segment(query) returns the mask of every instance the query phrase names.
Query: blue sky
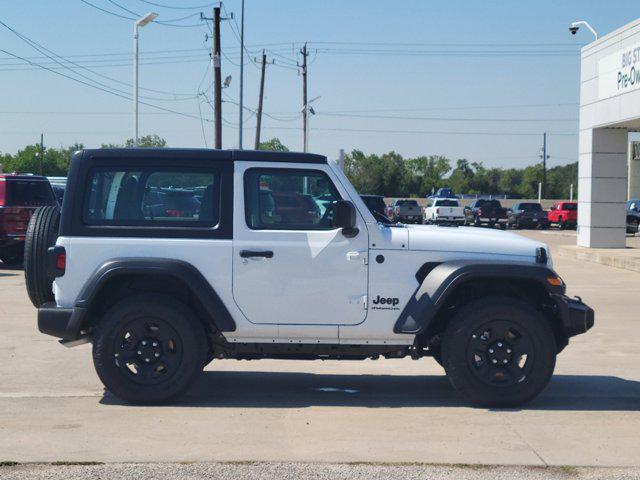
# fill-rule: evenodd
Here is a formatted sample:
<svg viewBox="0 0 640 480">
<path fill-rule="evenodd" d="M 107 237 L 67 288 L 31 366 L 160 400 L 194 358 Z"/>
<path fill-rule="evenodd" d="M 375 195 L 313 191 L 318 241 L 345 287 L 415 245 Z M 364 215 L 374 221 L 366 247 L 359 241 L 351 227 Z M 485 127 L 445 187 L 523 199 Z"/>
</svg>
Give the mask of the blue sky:
<svg viewBox="0 0 640 480">
<path fill-rule="evenodd" d="M 394 150 L 408 156 L 437 154 L 483 162 L 488 166 L 523 166 L 536 162 L 545 129 L 549 134 L 550 165 L 564 164 L 577 159 L 579 80 L 579 48 L 593 38 L 584 29 L 572 37 L 567 28 L 572 20 L 587 19 L 602 35 L 638 17 L 637 1 L 461 1 L 400 0 L 396 2 L 369 0 L 246 0 L 246 43 L 253 59 L 264 46 L 277 65 L 267 66 L 265 112 L 263 138 L 278 137 L 294 151 L 303 148 L 300 117 L 302 81 L 294 66 L 301 41 L 309 41 L 309 98 L 320 96 L 313 104 L 317 114 L 311 118 L 310 150 L 335 157 L 340 148 L 376 153 Z M 161 134 L 171 146 L 201 147 L 212 144 L 213 132 L 208 49 L 212 43 L 204 41 L 208 28 L 197 19 L 201 9 L 210 16 L 212 7 L 190 8 L 208 4 L 206 0 L 153 0 L 163 8 L 137 0 L 87 0 L 93 5 L 129 18 L 134 16 L 117 6 L 142 14 L 156 10 L 161 20 L 191 27 L 150 24 L 140 32 L 140 84 L 145 102 L 190 115 L 182 116 L 141 105 L 140 132 Z M 44 134 L 46 145 L 57 146 L 80 142 L 91 147 L 132 137 L 131 101 L 75 82 L 0 52 L 0 152 L 13 152 Z M 1 0 L 0 21 L 53 52 L 91 70 L 63 69 L 5 28 L 0 26 L 0 48 L 95 86 L 98 82 L 130 98 L 132 34 L 132 21 L 105 13 L 79 0 Z M 234 148 L 238 145 L 238 64 L 239 45 L 232 22 L 222 22 L 223 76 L 232 75 L 231 87 L 225 89 L 223 147 Z M 245 58 L 245 106 L 253 110 L 257 104 L 259 69 Z M 253 146 L 255 117 L 250 110 L 245 111 L 244 147 Z M 240 0 L 224 1 L 225 10 L 239 14 Z"/>
</svg>

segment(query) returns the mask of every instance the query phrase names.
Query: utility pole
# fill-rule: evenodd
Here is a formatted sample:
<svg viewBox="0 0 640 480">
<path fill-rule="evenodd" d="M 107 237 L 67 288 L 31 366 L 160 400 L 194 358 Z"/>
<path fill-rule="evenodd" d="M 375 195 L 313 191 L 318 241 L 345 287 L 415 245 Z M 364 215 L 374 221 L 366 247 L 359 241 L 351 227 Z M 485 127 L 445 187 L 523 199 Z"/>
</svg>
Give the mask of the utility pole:
<svg viewBox="0 0 640 480">
<path fill-rule="evenodd" d="M 43 134 L 44 133 L 41 133 L 40 142 L 40 151 L 39 174 L 42 175 L 43 173 L 44 152 Z"/>
<path fill-rule="evenodd" d="M 214 35 L 212 58 L 214 70 L 214 118 L 215 138 L 214 149 L 222 149 L 222 120 L 221 109 L 222 99 L 221 62 L 220 21 L 220 7 L 213 8 L 214 15 L 213 19 Z"/>
<path fill-rule="evenodd" d="M 254 147 L 256 151 L 259 149 L 260 142 L 261 124 L 262 112 L 263 106 L 264 84 L 265 80 L 266 60 L 266 54 L 263 48 L 262 58 L 261 71 L 261 76 L 259 92 L 259 99 L 257 113 L 257 119 L 256 130 L 255 143 Z"/>
<path fill-rule="evenodd" d="M 303 151 L 306 152 L 308 151 L 308 113 L 309 115 L 307 100 L 307 58 L 308 54 L 307 49 L 307 45 L 306 42 L 300 52 L 303 58 L 302 72 L 303 80 Z"/>
<path fill-rule="evenodd" d="M 543 173 L 542 188 L 542 196 L 546 198 L 547 186 L 547 160 L 549 157 L 547 154 L 547 135 L 545 131 L 543 134 L 542 158 Z"/>
<path fill-rule="evenodd" d="M 243 88 L 244 66 L 244 0 L 241 0 L 241 11 L 240 46 L 240 68 L 239 101 L 239 144 L 238 146 L 239 150 L 243 150 Z"/>
</svg>

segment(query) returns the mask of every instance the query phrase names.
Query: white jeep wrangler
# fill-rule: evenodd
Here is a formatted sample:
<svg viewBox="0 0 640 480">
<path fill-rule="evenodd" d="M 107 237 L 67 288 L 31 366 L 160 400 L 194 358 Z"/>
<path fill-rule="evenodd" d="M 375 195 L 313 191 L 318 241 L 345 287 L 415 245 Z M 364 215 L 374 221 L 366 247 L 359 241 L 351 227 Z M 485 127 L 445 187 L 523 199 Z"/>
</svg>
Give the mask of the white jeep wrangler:
<svg viewBox="0 0 640 480">
<path fill-rule="evenodd" d="M 39 331 L 56 337 L 69 346 L 92 341 L 95 369 L 108 391 L 132 403 L 164 403 L 184 393 L 207 364 L 215 359 L 346 359 L 434 357 L 443 366 L 454 387 L 473 403 L 488 406 L 514 406 L 533 399 L 545 386 L 553 373 L 556 356 L 567 344 L 570 337 L 587 331 L 593 324 L 594 312 L 579 300 L 566 297 L 564 284 L 552 268 L 547 246 L 510 233 L 451 226 L 408 226 L 374 218 L 340 169 L 323 156 L 297 153 L 175 149 L 105 149 L 80 151 L 73 156 L 61 213 L 54 207 L 39 208 L 29 225 L 25 270 L 29 295 L 38 309 Z"/>
</svg>

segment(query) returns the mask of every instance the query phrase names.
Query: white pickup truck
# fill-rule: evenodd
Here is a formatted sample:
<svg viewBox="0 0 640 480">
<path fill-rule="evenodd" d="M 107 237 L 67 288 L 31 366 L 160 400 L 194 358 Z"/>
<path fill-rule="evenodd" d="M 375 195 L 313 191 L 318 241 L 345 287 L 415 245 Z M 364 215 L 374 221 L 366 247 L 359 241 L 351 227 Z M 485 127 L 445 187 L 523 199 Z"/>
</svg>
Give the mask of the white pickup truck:
<svg viewBox="0 0 640 480">
<path fill-rule="evenodd" d="M 436 198 L 431 200 L 430 198 L 428 206 L 424 208 L 424 223 L 431 224 L 435 224 L 444 222 L 451 223 L 464 223 L 464 212 L 457 199 L 453 198 Z"/>
</svg>

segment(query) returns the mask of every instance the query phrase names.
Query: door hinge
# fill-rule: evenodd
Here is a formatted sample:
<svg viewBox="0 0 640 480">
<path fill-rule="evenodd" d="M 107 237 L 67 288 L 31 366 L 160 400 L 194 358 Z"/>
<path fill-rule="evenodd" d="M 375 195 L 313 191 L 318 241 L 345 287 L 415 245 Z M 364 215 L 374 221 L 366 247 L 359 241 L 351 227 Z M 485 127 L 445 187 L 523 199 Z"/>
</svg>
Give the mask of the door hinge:
<svg viewBox="0 0 640 480">
<path fill-rule="evenodd" d="M 364 310 L 367 310 L 368 308 L 368 297 L 367 295 L 363 295 L 362 300 L 363 298 L 363 306 Z"/>
</svg>

